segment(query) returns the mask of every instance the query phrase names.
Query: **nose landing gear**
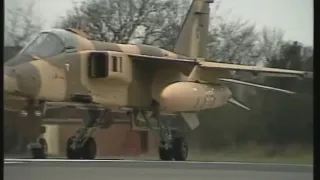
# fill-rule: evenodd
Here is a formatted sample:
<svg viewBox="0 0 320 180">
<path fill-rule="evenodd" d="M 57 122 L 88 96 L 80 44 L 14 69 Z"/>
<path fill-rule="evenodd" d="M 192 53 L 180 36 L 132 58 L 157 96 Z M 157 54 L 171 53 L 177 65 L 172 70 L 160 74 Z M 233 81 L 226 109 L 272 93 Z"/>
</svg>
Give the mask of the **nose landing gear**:
<svg viewBox="0 0 320 180">
<path fill-rule="evenodd" d="M 45 105 L 43 102 L 39 102 L 31 100 L 30 100 L 24 110 L 20 111 L 20 115 L 24 118 L 29 119 L 26 121 L 25 119 L 26 124 L 23 124 L 27 126 L 25 131 L 27 136 L 30 140 L 30 142 L 27 147 L 30 151 L 33 159 L 43 159 L 47 158 L 48 152 L 48 146 L 47 141 L 41 136 L 46 132 L 46 128 L 43 126 L 41 126 L 42 120 L 42 118 L 45 112 Z"/>
</svg>

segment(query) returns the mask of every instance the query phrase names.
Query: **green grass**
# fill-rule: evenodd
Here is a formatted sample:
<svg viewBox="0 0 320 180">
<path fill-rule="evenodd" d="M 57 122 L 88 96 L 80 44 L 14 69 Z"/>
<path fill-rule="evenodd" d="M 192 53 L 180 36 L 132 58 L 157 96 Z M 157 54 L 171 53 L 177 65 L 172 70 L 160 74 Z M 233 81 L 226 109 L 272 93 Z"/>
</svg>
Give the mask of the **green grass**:
<svg viewBox="0 0 320 180">
<path fill-rule="evenodd" d="M 271 163 L 294 164 L 306 164 L 313 165 L 313 152 L 311 148 L 288 147 L 280 152 L 276 152 L 257 147 L 253 148 L 245 147 L 247 148 L 243 148 L 231 149 L 230 148 L 218 151 L 202 151 L 194 149 L 190 149 L 189 154 L 188 160 L 201 161 L 211 161 L 218 162 L 216 161 L 237 162 L 248 162 Z M 134 157 L 124 157 L 127 159 L 135 159 L 154 160 L 158 158 L 157 151 L 152 151 L 152 152 L 138 156 Z"/>
<path fill-rule="evenodd" d="M 310 154 L 302 154 L 294 156 L 275 155 L 271 157 L 265 156 L 253 156 L 249 154 L 243 153 L 234 153 L 230 154 L 226 153 L 211 153 L 211 155 L 208 153 L 203 153 L 199 154 L 195 153 L 190 153 L 189 160 L 208 161 L 224 161 L 249 162 L 270 163 L 301 164 L 313 164 L 313 156 L 310 152 Z"/>
</svg>

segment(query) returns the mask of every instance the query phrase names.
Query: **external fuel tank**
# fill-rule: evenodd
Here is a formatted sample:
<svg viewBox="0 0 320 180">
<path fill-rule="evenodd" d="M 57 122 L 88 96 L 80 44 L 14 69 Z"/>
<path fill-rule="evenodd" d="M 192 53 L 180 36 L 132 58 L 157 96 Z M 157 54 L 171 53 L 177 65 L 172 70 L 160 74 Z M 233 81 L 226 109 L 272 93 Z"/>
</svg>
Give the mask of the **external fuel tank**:
<svg viewBox="0 0 320 180">
<path fill-rule="evenodd" d="M 160 103 L 162 111 L 169 112 L 190 112 L 219 107 L 225 105 L 232 94 L 228 88 L 224 86 L 220 85 L 207 84 L 191 82 L 176 82 L 165 87 L 161 93 L 160 98 L 161 96 Z"/>
</svg>

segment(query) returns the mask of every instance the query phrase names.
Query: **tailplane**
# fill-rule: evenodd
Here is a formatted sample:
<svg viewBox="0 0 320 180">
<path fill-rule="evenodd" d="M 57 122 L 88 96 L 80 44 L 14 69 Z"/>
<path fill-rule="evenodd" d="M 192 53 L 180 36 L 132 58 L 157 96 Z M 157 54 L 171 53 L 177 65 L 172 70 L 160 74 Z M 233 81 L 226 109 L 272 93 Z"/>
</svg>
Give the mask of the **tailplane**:
<svg viewBox="0 0 320 180">
<path fill-rule="evenodd" d="M 213 0 L 193 0 L 191 5 L 188 11 L 185 19 L 183 23 L 177 40 L 173 51 L 178 54 L 186 56 L 196 58 L 194 57 L 199 57 L 206 58 L 207 54 L 206 50 L 208 35 L 209 20 L 210 14 L 210 9 L 209 5 L 215 1 Z"/>
</svg>

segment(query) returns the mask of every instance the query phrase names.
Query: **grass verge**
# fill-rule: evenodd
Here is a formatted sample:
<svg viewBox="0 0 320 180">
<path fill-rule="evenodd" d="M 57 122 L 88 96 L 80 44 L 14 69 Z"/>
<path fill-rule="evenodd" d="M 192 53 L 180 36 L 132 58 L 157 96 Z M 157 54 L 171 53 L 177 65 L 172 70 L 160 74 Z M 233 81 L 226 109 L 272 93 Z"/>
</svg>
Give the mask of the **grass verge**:
<svg viewBox="0 0 320 180">
<path fill-rule="evenodd" d="M 264 148 L 251 148 L 245 147 L 247 148 L 242 148 L 232 149 L 230 148 L 217 151 L 203 151 L 195 149 L 189 149 L 189 155 L 188 160 L 199 161 L 210 161 L 215 162 L 219 161 L 230 162 L 243 162 L 266 163 L 270 163 L 293 164 L 302 164 L 313 165 L 313 153 L 312 148 L 288 147 L 279 151 L 272 150 Z M 154 160 L 158 158 L 157 151 L 153 151 L 146 154 L 141 155 L 134 157 L 126 157 L 126 159 L 135 159 Z"/>
</svg>

